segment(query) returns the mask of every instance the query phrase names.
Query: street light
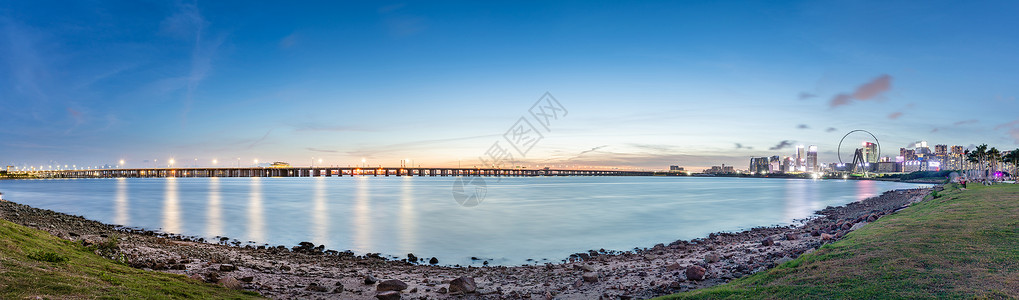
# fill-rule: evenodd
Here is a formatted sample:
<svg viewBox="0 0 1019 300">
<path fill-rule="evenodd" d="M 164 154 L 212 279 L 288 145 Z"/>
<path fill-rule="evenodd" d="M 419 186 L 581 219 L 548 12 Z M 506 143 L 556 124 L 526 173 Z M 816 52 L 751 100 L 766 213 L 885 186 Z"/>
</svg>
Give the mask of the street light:
<svg viewBox="0 0 1019 300">
<path fill-rule="evenodd" d="M 212 162 L 213 165 L 217 165 L 218 161 L 217 159 L 213 159 Z"/>
<path fill-rule="evenodd" d="M 253 160 L 256 168 L 258 165 L 258 159 L 255 159 Z"/>
<path fill-rule="evenodd" d="M 169 167 L 172 167 L 175 162 L 175 159 L 171 158 L 170 160 L 169 158 L 168 164 L 169 162 Z"/>
</svg>

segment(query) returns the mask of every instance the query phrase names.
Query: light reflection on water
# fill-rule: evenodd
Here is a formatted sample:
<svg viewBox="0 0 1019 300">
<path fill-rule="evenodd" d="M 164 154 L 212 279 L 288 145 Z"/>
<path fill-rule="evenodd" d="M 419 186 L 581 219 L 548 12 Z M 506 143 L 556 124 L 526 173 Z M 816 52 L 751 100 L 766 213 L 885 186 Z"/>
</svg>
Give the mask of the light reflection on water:
<svg viewBox="0 0 1019 300">
<path fill-rule="evenodd" d="M 529 258 L 557 261 L 573 253 L 599 248 L 621 250 L 706 236 L 710 232 L 739 230 L 757 226 L 784 224 L 810 216 L 815 210 L 868 198 L 890 189 L 919 187 L 913 184 L 869 181 L 727 178 L 658 177 L 565 177 L 489 179 L 489 193 L 481 205 L 470 208 L 459 206 L 450 194 L 454 177 L 352 177 L 335 178 L 208 178 L 21 180 L 0 182 L 0 188 L 11 201 L 87 217 L 105 222 L 205 237 L 226 236 L 237 240 L 291 246 L 305 240 L 340 251 L 350 249 L 359 254 L 375 252 L 403 257 L 409 252 L 421 257 L 437 256 L 443 264 L 469 264 L 472 256 L 485 258 L 496 264 L 523 264 Z"/>
</svg>

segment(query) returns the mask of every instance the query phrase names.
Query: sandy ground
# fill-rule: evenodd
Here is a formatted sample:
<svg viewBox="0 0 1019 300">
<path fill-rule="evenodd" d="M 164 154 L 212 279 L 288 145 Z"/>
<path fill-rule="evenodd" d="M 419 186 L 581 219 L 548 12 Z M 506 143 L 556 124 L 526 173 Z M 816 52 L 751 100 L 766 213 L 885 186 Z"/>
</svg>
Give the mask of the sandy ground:
<svg viewBox="0 0 1019 300">
<path fill-rule="evenodd" d="M 136 267 L 180 274 L 197 279 L 258 292 L 270 298 L 337 299 L 544 299 L 642 299 L 721 284 L 733 279 L 762 271 L 815 249 L 875 220 L 921 200 L 931 188 L 889 191 L 880 196 L 838 207 L 829 207 L 818 212 L 819 217 L 804 221 L 801 226 L 763 227 L 736 233 L 716 233 L 704 238 L 657 245 L 651 248 L 622 252 L 591 251 L 572 255 L 566 263 L 517 266 L 467 267 L 459 268 L 428 264 L 428 257 L 413 263 L 403 260 L 387 260 L 376 255 L 356 256 L 348 252 L 327 251 L 314 245 L 269 248 L 237 247 L 156 232 L 118 227 L 47 210 L 38 209 L 12 202 L 0 202 L 0 218 L 49 232 L 59 237 L 87 244 L 113 237 L 120 240 L 118 252 L 109 256 Z M 471 279 L 477 288 L 472 290 Z"/>
</svg>

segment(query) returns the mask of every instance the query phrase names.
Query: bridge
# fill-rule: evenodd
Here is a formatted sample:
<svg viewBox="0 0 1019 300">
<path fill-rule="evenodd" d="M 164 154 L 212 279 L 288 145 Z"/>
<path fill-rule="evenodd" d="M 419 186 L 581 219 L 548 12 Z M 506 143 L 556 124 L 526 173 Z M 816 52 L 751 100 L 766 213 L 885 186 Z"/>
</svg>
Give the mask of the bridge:
<svg viewBox="0 0 1019 300">
<path fill-rule="evenodd" d="M 656 173 L 651 171 L 555 169 L 491 168 L 430 168 L 382 167 L 250 167 L 200 168 L 131 168 L 76 170 L 55 170 L 29 171 L 25 173 L 47 178 L 154 178 L 177 177 L 305 177 L 358 176 L 652 176 Z"/>
</svg>

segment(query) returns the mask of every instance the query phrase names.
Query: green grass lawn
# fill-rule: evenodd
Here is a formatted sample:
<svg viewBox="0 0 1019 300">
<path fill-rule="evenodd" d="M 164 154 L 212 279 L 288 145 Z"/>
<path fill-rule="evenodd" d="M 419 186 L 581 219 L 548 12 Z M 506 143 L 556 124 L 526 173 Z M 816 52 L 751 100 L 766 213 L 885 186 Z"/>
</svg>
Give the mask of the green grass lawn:
<svg viewBox="0 0 1019 300">
<path fill-rule="evenodd" d="M 96 255 L 93 250 L 72 242 L 55 237 L 46 232 L 18 225 L 5 220 L 0 220 L 0 299 L 19 299 L 40 297 L 44 299 L 95 299 L 161 299 L 165 298 L 220 299 L 236 299 L 261 298 L 255 293 L 228 289 L 190 279 L 184 276 L 136 269 Z"/>
<path fill-rule="evenodd" d="M 894 298 L 1019 298 L 1019 184 L 990 186 L 970 184 L 968 190 L 962 191 L 952 184 L 938 198 L 915 205 L 896 214 L 886 216 L 834 243 L 826 245 L 814 252 L 766 271 L 715 287 L 666 296 L 659 299 L 715 298 L 754 299 L 848 298 L 855 299 Z"/>
</svg>

